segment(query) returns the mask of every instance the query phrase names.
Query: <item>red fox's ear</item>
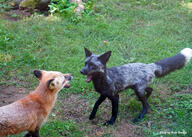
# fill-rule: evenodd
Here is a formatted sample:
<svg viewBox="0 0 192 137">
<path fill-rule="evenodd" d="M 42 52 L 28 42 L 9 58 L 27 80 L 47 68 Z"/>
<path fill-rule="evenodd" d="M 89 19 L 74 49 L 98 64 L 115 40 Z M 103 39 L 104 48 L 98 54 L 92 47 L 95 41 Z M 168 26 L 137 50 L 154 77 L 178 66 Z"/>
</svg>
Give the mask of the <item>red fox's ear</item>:
<svg viewBox="0 0 192 137">
<path fill-rule="evenodd" d="M 54 88 L 55 90 L 55 86 L 54 79 L 52 79 L 48 81 L 48 85 L 49 89 L 53 90 Z"/>
<path fill-rule="evenodd" d="M 42 75 L 42 72 L 39 70 L 34 70 L 34 72 L 33 72 L 35 76 L 39 79 L 41 79 Z"/>
<path fill-rule="evenodd" d="M 88 50 L 88 49 L 84 47 L 86 57 L 88 57 L 92 55 L 92 52 Z"/>
</svg>

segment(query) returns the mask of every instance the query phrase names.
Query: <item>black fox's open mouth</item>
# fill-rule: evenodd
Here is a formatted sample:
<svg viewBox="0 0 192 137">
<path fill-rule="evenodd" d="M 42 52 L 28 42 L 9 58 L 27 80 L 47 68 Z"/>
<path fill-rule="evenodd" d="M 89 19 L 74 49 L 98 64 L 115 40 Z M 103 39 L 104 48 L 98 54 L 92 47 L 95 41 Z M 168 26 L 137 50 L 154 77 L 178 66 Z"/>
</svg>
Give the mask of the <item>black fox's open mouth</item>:
<svg viewBox="0 0 192 137">
<path fill-rule="evenodd" d="M 92 80 L 92 76 L 93 75 L 89 74 L 87 76 L 86 82 L 90 82 Z"/>
</svg>

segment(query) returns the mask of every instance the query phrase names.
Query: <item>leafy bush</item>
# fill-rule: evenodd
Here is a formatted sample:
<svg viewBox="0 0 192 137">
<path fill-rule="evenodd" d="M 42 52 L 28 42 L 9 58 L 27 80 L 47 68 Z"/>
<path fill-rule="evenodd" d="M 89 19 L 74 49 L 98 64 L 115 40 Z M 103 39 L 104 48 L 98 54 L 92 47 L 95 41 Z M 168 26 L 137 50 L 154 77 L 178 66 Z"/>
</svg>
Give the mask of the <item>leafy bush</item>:
<svg viewBox="0 0 192 137">
<path fill-rule="evenodd" d="M 77 4 L 73 2 L 71 2 L 68 0 L 51 0 L 49 7 L 50 8 L 49 12 L 52 14 L 58 14 L 62 16 L 69 17 L 70 17 L 70 20 L 71 18 L 73 22 L 79 20 L 79 17 L 75 15 L 75 10 L 77 6 Z M 82 13 L 82 15 L 91 15 L 93 12 L 93 4 L 94 0 L 90 0 L 84 3 L 83 4 L 85 9 L 84 10 Z"/>
<path fill-rule="evenodd" d="M 74 11 L 77 6 L 77 4 L 72 2 L 71 4 L 69 1 L 70 0 L 51 0 L 51 2 L 49 6 L 50 10 L 48 11 L 52 14 L 57 13 L 65 15 L 74 13 Z"/>
<path fill-rule="evenodd" d="M 0 12 L 6 10 L 6 9 L 10 9 L 12 6 L 10 4 L 11 0 L 0 0 Z"/>
</svg>

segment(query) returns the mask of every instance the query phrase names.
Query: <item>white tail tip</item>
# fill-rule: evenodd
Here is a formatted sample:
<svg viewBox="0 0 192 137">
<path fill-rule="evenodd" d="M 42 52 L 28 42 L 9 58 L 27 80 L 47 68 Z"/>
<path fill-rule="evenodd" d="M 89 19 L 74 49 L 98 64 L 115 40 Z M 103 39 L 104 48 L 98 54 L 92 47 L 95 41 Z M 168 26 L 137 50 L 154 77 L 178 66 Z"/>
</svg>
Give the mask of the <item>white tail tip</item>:
<svg viewBox="0 0 192 137">
<path fill-rule="evenodd" d="M 192 49 L 188 48 L 186 48 L 182 50 L 181 51 L 180 53 L 185 56 L 186 60 L 186 63 L 188 63 L 192 57 Z"/>
</svg>

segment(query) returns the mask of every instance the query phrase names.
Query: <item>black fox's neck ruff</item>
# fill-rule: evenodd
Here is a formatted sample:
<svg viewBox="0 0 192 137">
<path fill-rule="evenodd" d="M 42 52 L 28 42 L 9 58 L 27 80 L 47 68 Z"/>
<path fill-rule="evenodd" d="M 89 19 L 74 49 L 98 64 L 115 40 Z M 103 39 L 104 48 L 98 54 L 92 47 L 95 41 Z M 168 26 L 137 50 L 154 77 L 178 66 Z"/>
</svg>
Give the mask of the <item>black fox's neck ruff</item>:
<svg viewBox="0 0 192 137">
<path fill-rule="evenodd" d="M 92 80 L 94 85 L 95 90 L 100 93 L 104 92 L 105 91 L 109 90 L 110 86 L 107 81 L 107 77 L 106 73 L 95 73 L 93 76 Z"/>
<path fill-rule="evenodd" d="M 93 82 L 96 81 L 100 80 L 101 81 L 106 81 L 107 79 L 106 73 L 102 73 L 98 72 L 96 73 L 95 73 L 91 76 L 94 76 L 92 78 Z"/>
</svg>

